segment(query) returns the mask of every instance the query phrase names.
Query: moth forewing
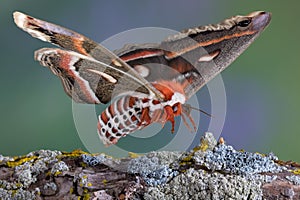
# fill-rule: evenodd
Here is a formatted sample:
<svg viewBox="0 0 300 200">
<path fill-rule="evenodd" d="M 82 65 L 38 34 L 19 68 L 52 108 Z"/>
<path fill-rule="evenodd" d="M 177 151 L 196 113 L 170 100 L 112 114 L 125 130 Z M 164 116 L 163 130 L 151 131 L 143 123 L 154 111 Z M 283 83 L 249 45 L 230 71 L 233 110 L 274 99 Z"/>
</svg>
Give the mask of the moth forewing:
<svg viewBox="0 0 300 200">
<path fill-rule="evenodd" d="M 185 72 L 193 71 L 195 72 L 189 81 L 192 86 L 186 93 L 187 97 L 189 98 L 209 81 L 231 64 L 260 34 L 267 26 L 271 19 L 271 14 L 263 11 L 256 12 L 253 12 L 246 16 L 235 16 L 223 21 L 218 24 L 196 27 L 197 28 L 188 29 L 179 34 L 169 37 L 161 44 L 164 49 L 171 49 L 166 55 L 170 62 L 176 63 L 179 61 L 183 61 L 182 65 L 175 65 L 171 67 L 182 71 L 184 65 Z M 178 44 L 183 44 L 185 45 L 178 46 Z"/>
<path fill-rule="evenodd" d="M 141 76 L 125 62 L 113 53 L 107 49 L 103 46 L 84 36 L 78 33 L 60 26 L 41 20 L 32 17 L 27 15 L 20 12 L 13 12 L 14 20 L 17 26 L 26 32 L 28 32 L 30 35 L 43 41 L 49 42 L 72 52 L 76 52 L 82 56 L 86 56 L 83 60 L 88 60 L 87 57 L 91 57 L 100 62 L 101 62 L 101 66 L 106 66 L 106 70 L 101 72 L 112 77 L 117 80 L 120 75 L 121 74 L 125 75 L 126 74 L 125 78 L 130 78 L 129 82 L 135 82 L 134 85 L 138 85 L 139 91 L 155 97 L 162 100 L 163 95 L 158 91 L 147 81 Z M 106 83 L 107 87 L 105 89 L 106 92 L 102 94 L 100 90 L 97 96 L 101 99 L 106 99 L 102 102 L 105 103 L 112 99 L 111 98 L 112 94 L 108 93 L 114 90 L 112 88 L 118 83 L 114 83 L 109 81 Z M 77 61 L 77 68 L 80 69 L 84 65 L 80 65 Z M 113 75 L 117 75 L 118 77 L 113 77 Z M 115 95 L 118 91 L 114 91 Z M 125 88 L 119 91 L 122 92 Z M 67 60 L 63 61 L 67 63 Z M 90 103 L 89 101 L 85 103 Z M 106 89 L 110 88 L 109 90 Z"/>
</svg>

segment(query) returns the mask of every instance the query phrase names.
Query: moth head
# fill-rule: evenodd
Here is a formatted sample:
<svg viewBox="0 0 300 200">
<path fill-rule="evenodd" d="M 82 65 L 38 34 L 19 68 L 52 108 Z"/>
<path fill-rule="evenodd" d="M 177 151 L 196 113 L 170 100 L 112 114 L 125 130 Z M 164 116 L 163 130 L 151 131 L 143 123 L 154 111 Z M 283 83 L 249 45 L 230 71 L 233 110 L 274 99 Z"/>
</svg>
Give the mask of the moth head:
<svg viewBox="0 0 300 200">
<path fill-rule="evenodd" d="M 233 21 L 234 19 L 236 22 L 236 28 L 242 31 L 246 30 L 248 29 L 249 31 L 258 32 L 262 31 L 269 23 L 271 19 L 271 13 L 266 12 L 262 11 L 256 11 L 258 12 L 253 12 L 249 14 L 246 16 L 239 16 L 233 17 Z"/>
</svg>

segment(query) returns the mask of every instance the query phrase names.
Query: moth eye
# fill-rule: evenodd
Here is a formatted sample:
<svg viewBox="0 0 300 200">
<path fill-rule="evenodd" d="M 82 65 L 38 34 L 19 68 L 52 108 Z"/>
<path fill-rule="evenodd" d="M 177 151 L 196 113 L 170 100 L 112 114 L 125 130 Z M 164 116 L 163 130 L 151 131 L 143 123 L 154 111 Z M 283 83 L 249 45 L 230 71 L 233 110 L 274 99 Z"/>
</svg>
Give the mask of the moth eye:
<svg viewBox="0 0 300 200">
<path fill-rule="evenodd" d="M 248 19 L 238 22 L 237 26 L 238 25 L 240 27 L 246 27 L 251 23 L 251 19 Z"/>
</svg>

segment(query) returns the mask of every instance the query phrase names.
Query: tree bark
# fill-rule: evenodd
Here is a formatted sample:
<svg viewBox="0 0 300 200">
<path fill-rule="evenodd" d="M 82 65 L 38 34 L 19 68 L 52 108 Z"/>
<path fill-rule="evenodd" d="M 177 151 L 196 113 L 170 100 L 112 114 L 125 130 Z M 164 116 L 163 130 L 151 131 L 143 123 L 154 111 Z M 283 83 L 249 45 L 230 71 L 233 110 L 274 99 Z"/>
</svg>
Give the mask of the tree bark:
<svg viewBox="0 0 300 200">
<path fill-rule="evenodd" d="M 226 145 L 222 139 L 217 143 L 212 134 L 206 133 L 199 145 L 189 152 L 151 152 L 147 154 L 138 156 L 133 154 L 127 158 L 115 159 L 103 154 L 90 154 L 77 150 L 69 153 L 57 151 L 43 150 L 32 152 L 24 156 L 14 157 L 0 156 L 0 199 L 95 199 L 105 200 L 114 199 L 223 199 L 300 199 L 300 165 L 294 162 L 286 162 L 280 161 L 273 154 L 265 155 L 235 150 L 232 146 Z"/>
</svg>

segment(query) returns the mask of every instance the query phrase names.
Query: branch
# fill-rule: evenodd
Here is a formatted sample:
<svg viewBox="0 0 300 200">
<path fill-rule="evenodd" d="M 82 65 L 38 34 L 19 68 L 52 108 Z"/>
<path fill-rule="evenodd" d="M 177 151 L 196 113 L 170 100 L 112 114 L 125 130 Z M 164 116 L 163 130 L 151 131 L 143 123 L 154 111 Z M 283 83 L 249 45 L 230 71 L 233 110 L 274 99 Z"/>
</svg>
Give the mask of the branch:
<svg viewBox="0 0 300 200">
<path fill-rule="evenodd" d="M 215 199 L 300 199 L 300 165 L 296 163 L 279 161 L 274 154 L 265 155 L 235 150 L 232 146 L 226 145 L 222 139 L 217 143 L 212 134 L 206 133 L 199 145 L 189 152 L 151 152 L 142 156 L 132 154 L 127 158 L 115 159 L 103 154 L 91 154 L 78 150 L 69 153 L 57 151 L 43 150 L 32 152 L 24 156 L 14 157 L 0 156 L 0 199 L 95 199 L 105 200 L 114 199 Z"/>
</svg>

